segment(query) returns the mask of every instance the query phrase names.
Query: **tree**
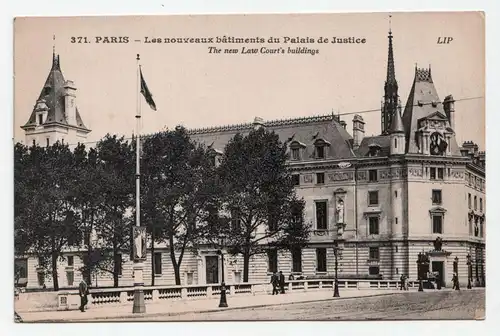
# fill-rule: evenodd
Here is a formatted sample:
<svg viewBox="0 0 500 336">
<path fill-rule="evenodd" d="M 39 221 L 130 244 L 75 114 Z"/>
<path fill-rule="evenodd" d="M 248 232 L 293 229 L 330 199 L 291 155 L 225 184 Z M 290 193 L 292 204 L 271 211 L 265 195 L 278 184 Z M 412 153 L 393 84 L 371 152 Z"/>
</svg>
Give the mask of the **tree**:
<svg viewBox="0 0 500 336">
<path fill-rule="evenodd" d="M 133 207 L 135 174 L 134 170 L 134 153 L 132 145 L 122 137 L 112 136 L 108 134 L 96 145 L 96 180 L 98 184 L 93 184 L 97 189 L 100 195 L 98 208 L 99 216 L 93 218 L 98 238 L 105 244 L 97 252 L 99 259 L 90 253 L 86 258 L 90 269 L 111 273 L 113 277 L 113 286 L 118 288 L 123 258 L 121 252 L 129 248 L 129 241 L 131 217 L 129 211 Z M 91 157 L 90 165 L 94 164 Z"/>
<path fill-rule="evenodd" d="M 173 131 L 168 131 L 155 134 L 147 138 L 144 142 L 142 173 L 143 180 L 142 207 L 144 220 L 153 234 L 152 238 L 154 248 L 154 241 L 165 241 L 168 245 L 175 276 L 176 285 L 181 285 L 180 269 L 182 261 L 186 251 L 206 239 L 208 224 L 207 220 L 210 209 L 218 207 L 219 193 L 214 157 L 211 155 L 211 151 L 192 141 L 184 128 L 178 127 Z M 154 257 L 152 268 L 154 273 Z"/>
<path fill-rule="evenodd" d="M 15 234 L 16 253 L 21 254 L 32 251 L 39 256 L 41 267 L 51 272 L 55 291 L 59 290 L 57 263 L 58 259 L 62 257 L 62 251 L 66 246 L 79 244 L 80 230 L 80 216 L 74 211 L 76 183 L 75 174 L 75 163 L 73 155 L 67 146 L 57 142 L 48 148 L 41 148 L 35 145 L 28 149 L 18 143 L 15 147 Z"/>
<path fill-rule="evenodd" d="M 268 248 L 283 249 L 288 249 L 305 245 L 309 235 L 309 228 L 303 221 L 303 214 L 304 202 L 297 198 L 291 176 L 287 168 L 287 159 L 286 146 L 280 142 L 278 136 L 273 132 L 261 128 L 252 131 L 246 137 L 238 133 L 226 146 L 223 158 L 219 169 L 220 181 L 224 188 L 224 212 L 231 215 L 230 224 L 225 229 L 227 233 L 229 250 L 234 255 L 239 254 L 243 255 L 243 281 L 248 283 L 249 263 L 251 256 L 264 253 Z"/>
</svg>

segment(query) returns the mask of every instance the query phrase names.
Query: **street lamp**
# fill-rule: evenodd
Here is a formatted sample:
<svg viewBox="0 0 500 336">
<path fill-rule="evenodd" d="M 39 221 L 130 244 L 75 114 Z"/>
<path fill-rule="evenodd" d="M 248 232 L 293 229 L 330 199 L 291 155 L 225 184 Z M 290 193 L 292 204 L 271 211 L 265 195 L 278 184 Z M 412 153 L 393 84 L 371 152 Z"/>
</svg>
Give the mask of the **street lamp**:
<svg viewBox="0 0 500 336">
<path fill-rule="evenodd" d="M 423 258 L 424 256 L 420 251 L 417 258 L 417 272 L 419 284 L 418 292 L 423 292 L 423 285 L 422 281 L 423 275 L 422 276 L 423 266 Z"/>
<path fill-rule="evenodd" d="M 340 297 L 339 293 L 338 280 L 338 257 L 340 250 L 339 246 L 338 245 L 338 241 L 336 240 L 334 241 L 333 250 L 335 258 L 335 269 L 334 288 L 334 293 L 333 297 Z"/>
<path fill-rule="evenodd" d="M 222 272 L 221 283 L 221 287 L 220 300 L 219 307 L 228 307 L 226 295 L 226 291 L 224 275 L 225 272 L 224 267 L 224 255 L 222 251 L 225 245 L 225 236 L 221 234 L 218 239 L 219 244 L 220 248 L 217 252 L 221 257 Z"/>
<path fill-rule="evenodd" d="M 465 257 L 467 258 L 468 274 L 468 280 L 467 289 L 471 289 L 472 288 L 471 284 L 472 270 L 472 262 L 470 254 L 469 254 Z"/>
<path fill-rule="evenodd" d="M 458 266 L 459 258 L 457 257 L 455 257 L 453 266 L 456 279 L 455 290 L 460 290 L 460 286 L 458 274 Z"/>
</svg>

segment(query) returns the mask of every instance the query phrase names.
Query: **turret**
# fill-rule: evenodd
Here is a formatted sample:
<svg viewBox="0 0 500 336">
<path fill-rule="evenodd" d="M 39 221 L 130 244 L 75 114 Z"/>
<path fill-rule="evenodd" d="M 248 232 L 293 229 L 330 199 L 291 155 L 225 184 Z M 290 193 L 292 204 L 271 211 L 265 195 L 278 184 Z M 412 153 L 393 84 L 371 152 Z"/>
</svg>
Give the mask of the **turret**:
<svg viewBox="0 0 500 336">
<path fill-rule="evenodd" d="M 405 133 L 403 124 L 401 116 L 399 111 L 397 111 L 393 117 L 391 126 L 390 131 L 390 139 L 391 143 L 390 150 L 390 155 L 400 155 L 405 154 Z"/>
</svg>

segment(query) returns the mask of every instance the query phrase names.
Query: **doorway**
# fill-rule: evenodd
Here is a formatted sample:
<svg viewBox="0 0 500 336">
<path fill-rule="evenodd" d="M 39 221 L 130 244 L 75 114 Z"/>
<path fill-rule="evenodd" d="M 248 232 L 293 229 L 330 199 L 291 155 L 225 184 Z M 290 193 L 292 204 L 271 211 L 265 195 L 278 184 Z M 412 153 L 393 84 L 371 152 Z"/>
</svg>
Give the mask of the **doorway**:
<svg viewBox="0 0 500 336">
<path fill-rule="evenodd" d="M 209 284 L 214 284 L 219 283 L 219 257 L 217 256 L 206 256 L 206 283 Z"/>
<path fill-rule="evenodd" d="M 443 261 L 432 261 L 432 272 L 437 272 L 439 273 L 439 277 L 435 280 L 437 281 L 439 279 L 442 287 L 445 287 L 446 282 L 445 282 L 444 263 Z"/>
</svg>

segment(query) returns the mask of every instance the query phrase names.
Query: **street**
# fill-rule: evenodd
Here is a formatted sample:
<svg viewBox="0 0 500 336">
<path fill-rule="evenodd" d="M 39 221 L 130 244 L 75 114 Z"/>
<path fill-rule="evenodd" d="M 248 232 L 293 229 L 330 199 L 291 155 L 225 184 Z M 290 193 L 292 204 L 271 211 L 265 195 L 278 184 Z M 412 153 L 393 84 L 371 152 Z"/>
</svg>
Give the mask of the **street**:
<svg viewBox="0 0 500 336">
<path fill-rule="evenodd" d="M 134 318 L 133 321 L 194 321 L 249 320 L 364 320 L 383 319 L 387 320 L 424 319 L 483 319 L 485 315 L 485 290 L 455 291 L 409 292 L 384 296 L 313 302 L 309 303 L 297 303 L 255 308 L 246 308 L 206 313 L 188 313 L 177 315 L 162 315 Z"/>
</svg>

